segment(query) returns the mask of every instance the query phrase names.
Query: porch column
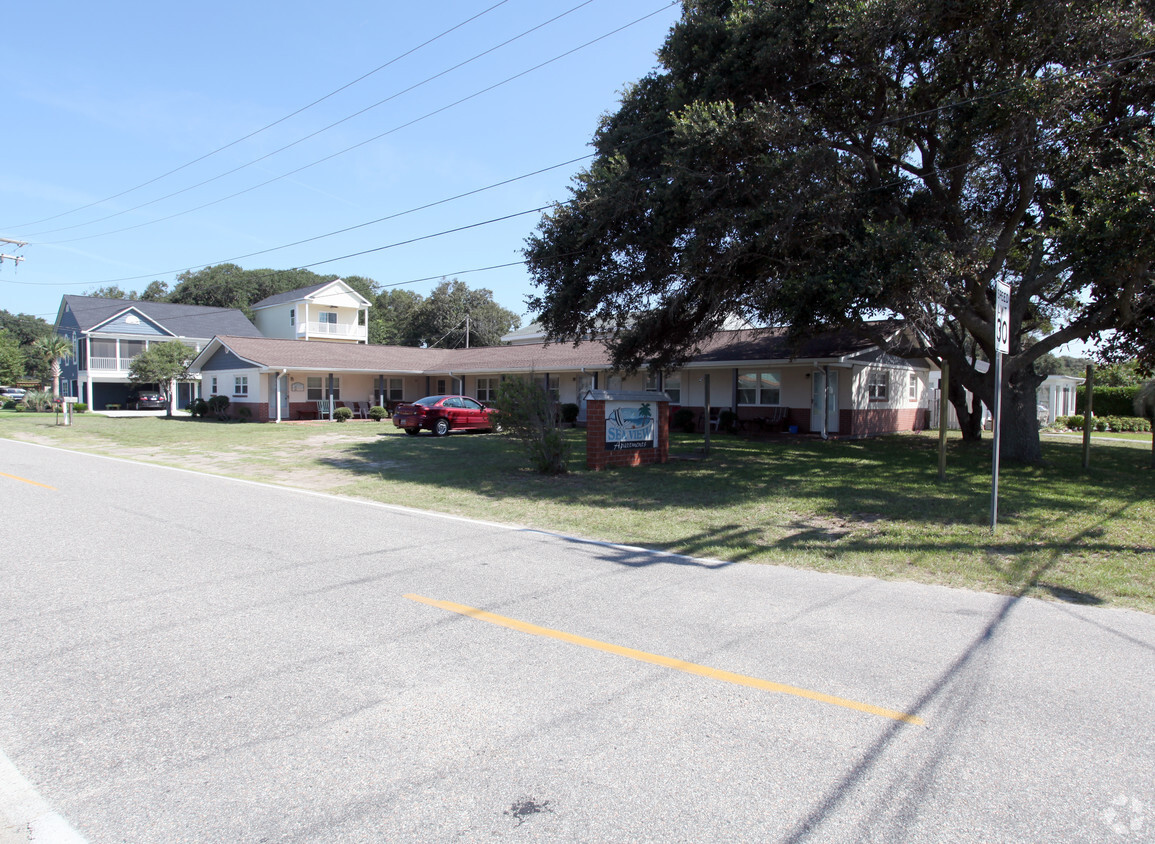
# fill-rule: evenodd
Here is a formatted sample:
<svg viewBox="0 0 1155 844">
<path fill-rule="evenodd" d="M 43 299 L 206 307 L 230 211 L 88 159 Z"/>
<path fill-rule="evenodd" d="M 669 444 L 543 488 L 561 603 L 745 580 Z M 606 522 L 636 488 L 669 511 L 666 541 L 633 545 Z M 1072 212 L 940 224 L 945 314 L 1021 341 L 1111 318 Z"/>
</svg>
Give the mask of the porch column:
<svg viewBox="0 0 1155 844">
<path fill-rule="evenodd" d="M 281 382 L 282 376 L 279 372 L 274 375 L 274 381 L 275 393 L 274 397 L 276 409 L 275 423 L 279 423 L 282 421 L 281 414 Z"/>
<path fill-rule="evenodd" d="M 333 373 L 328 373 L 328 403 L 329 419 L 331 422 L 334 418 L 334 408 L 335 402 L 333 396 L 333 381 L 334 377 Z"/>
</svg>

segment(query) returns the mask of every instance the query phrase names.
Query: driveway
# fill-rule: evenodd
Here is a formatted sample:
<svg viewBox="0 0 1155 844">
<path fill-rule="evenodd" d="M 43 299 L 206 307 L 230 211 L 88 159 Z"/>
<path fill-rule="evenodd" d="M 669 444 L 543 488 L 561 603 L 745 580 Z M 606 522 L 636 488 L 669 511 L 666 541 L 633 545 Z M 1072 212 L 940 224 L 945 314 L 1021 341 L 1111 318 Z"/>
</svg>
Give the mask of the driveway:
<svg viewBox="0 0 1155 844">
<path fill-rule="evenodd" d="M 6 524 L 20 526 L 0 565 L 0 749 L 11 763 L 0 784 L 11 835 L 32 826 L 45 841 L 51 821 L 92 842 L 253 841 L 1062 841 L 1153 840 L 1155 829 L 1155 618 L 1138 613 L 682 557 L 0 440 L 0 481 Z"/>
</svg>

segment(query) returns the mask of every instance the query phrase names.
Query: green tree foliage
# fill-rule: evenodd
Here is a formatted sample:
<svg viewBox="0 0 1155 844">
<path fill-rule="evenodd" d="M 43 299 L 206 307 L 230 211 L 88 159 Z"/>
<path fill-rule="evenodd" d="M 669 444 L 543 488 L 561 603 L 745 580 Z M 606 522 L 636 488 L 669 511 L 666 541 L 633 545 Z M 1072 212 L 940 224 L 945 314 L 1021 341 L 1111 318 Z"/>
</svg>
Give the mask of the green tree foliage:
<svg viewBox="0 0 1155 844">
<path fill-rule="evenodd" d="M 116 285 L 110 285 L 96 288 L 86 292 L 84 295 L 92 297 L 131 300 L 136 300 L 140 297 L 134 292 L 126 291 Z"/>
<path fill-rule="evenodd" d="M 6 330 L 0 328 L 0 384 L 11 385 L 18 379 L 23 377 L 25 372 L 25 356 L 16 337 Z"/>
<path fill-rule="evenodd" d="M 252 317 L 250 305 L 264 297 L 260 292 L 259 280 L 253 271 L 247 271 L 237 265 L 226 263 L 183 273 L 177 276 L 177 282 L 168 298 L 171 303 L 241 309 L 248 317 Z"/>
<path fill-rule="evenodd" d="M 1085 375 L 1087 366 L 1095 364 L 1093 359 L 1082 357 L 1058 356 L 1048 353 L 1041 356 L 1035 363 L 1035 370 L 1044 377 L 1052 374 L 1080 377 Z M 1096 380 L 1099 380 L 1098 373 L 1096 373 Z"/>
<path fill-rule="evenodd" d="M 522 443 L 532 466 L 538 473 L 554 475 L 568 472 L 569 446 L 559 423 L 559 409 L 552 395 L 529 378 L 510 378 L 500 382 L 493 405 L 498 409 L 501 427 Z"/>
<path fill-rule="evenodd" d="M 617 367 L 675 363 L 735 313 L 757 323 L 786 324 L 798 338 L 822 324 L 867 327 L 878 314 L 898 314 L 912 328 L 892 351 L 951 364 L 952 380 L 992 405 L 994 371 L 980 372 L 974 360 L 995 357 L 994 284 L 1011 281 L 1010 354 L 1004 358 L 1004 456 L 1036 461 L 1041 455 L 1035 419 L 1036 360 L 1065 343 L 1111 329 L 1135 347 L 1155 327 L 1155 153 L 1151 105 L 1155 100 L 1155 34 L 1151 6 L 1125 0 L 875 0 L 685 0 L 683 15 L 658 54 L 663 68 L 629 88 L 618 111 L 604 118 L 595 135 L 596 160 L 576 179 L 572 201 L 551 211 L 528 242 L 526 257 L 540 292 L 528 302 L 553 339 L 574 339 L 609 328 Z M 978 437 L 979 420 L 954 396 L 966 436 Z"/>
<path fill-rule="evenodd" d="M 407 290 L 392 289 L 381 293 L 375 298 L 373 307 L 370 311 L 369 340 L 370 344 L 416 346 L 421 345 L 421 338 L 416 329 L 414 318 L 424 299 L 420 294 Z"/>
<path fill-rule="evenodd" d="M 461 281 L 455 279 L 442 281 L 418 307 L 412 317 L 413 332 L 419 337 L 422 345 L 449 348 L 499 345 L 502 336 L 520 325 L 520 317 L 494 302 L 492 291 L 482 288 L 473 291 Z"/>
<path fill-rule="evenodd" d="M 147 349 L 132 360 L 129 372 L 129 378 L 132 383 L 138 385 L 157 385 L 166 400 L 169 415 L 171 415 L 171 382 L 188 378 L 188 369 L 196 354 L 194 349 L 177 340 L 150 345 Z"/>
<path fill-rule="evenodd" d="M 38 339 L 53 333 L 52 326 L 40 317 L 24 314 L 15 315 L 5 310 L 0 310 L 0 330 L 5 331 L 17 341 L 23 357 L 22 375 L 42 382 L 50 376 L 49 363 L 33 349 L 33 345 Z"/>
<path fill-rule="evenodd" d="M 139 297 L 141 301 L 158 302 L 162 302 L 167 301 L 170 294 L 168 283 L 159 280 L 155 280 L 148 285 L 141 293 Z"/>
</svg>

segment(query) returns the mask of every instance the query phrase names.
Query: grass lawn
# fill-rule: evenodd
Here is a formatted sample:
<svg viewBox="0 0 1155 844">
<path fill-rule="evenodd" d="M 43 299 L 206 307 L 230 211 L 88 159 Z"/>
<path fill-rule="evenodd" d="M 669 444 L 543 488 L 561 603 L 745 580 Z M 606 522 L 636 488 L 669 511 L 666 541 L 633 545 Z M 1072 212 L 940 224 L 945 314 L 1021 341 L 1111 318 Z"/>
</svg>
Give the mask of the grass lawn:
<svg viewBox="0 0 1155 844">
<path fill-rule="evenodd" d="M 71 428 L 55 425 L 52 415 L 0 412 L 0 436 L 428 509 L 726 561 L 772 564 L 1134 608 L 1155 613 L 1155 473 L 1151 469 L 1150 435 L 1118 439 L 1094 437 L 1091 471 L 1082 470 L 1081 437 L 1043 437 L 1044 465 L 1003 464 L 1000 475 L 999 527 L 995 538 L 989 534 L 991 441 L 976 445 L 950 440 L 946 483 L 937 481 L 937 436 L 908 435 L 857 441 L 757 441 L 715 434 L 709 458 L 700 459 L 701 435 L 674 434 L 670 464 L 596 473 L 584 469 L 584 430 L 569 431 L 574 448 L 570 475 L 546 478 L 527 471 L 516 441 L 497 435 L 406 436 L 387 423 L 228 424 L 179 418 L 114 419 L 84 413 Z"/>
</svg>

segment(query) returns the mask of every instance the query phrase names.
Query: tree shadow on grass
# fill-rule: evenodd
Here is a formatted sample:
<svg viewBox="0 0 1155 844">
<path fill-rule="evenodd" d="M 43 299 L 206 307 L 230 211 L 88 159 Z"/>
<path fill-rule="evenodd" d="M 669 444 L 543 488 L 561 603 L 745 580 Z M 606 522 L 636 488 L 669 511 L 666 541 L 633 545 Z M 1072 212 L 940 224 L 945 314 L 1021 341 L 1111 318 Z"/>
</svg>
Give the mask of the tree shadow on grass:
<svg viewBox="0 0 1155 844">
<path fill-rule="evenodd" d="M 597 472 L 584 471 L 584 449 L 571 431 L 574 448 L 569 475 L 546 477 L 530 471 L 516 442 L 504 436 L 460 434 L 444 438 L 385 435 L 353 443 L 327 464 L 357 479 L 372 478 L 383 485 L 379 499 L 422 507 L 420 488 L 465 490 L 499 508 L 506 502 L 559 505 L 611 514 L 613 510 L 637 512 L 663 527 L 663 538 L 643 540 L 650 547 L 691 556 L 704 553 L 738 561 L 807 552 L 821 557 L 888 552 L 920 557 L 953 552 L 994 554 L 1030 567 L 1043 554 L 1079 547 L 1079 554 L 1152 553 L 1150 537 L 1117 541 L 1109 519 L 1080 530 L 1093 515 L 1121 499 L 1142 500 L 1155 496 L 1155 478 L 1135 478 L 1136 453 L 1125 449 L 1100 455 L 1095 473 L 1083 473 L 1078 444 L 1047 446 L 1048 466 L 1012 466 L 1001 472 L 1000 521 L 1010 541 L 985 543 L 975 534 L 989 517 L 990 445 L 951 443 L 947 483 L 937 482 L 937 451 L 929 439 L 905 436 L 853 441 L 758 442 L 720 437 L 709 459 Z M 720 525 L 706 532 L 691 514 L 697 510 L 717 512 Z M 1054 597 L 1079 600 L 1071 584 L 1051 583 Z M 405 500 L 389 499 L 390 483 L 405 483 Z M 1023 583 L 1021 570 L 1002 573 L 1005 584 Z M 744 517 L 757 507 L 757 520 Z"/>
</svg>

